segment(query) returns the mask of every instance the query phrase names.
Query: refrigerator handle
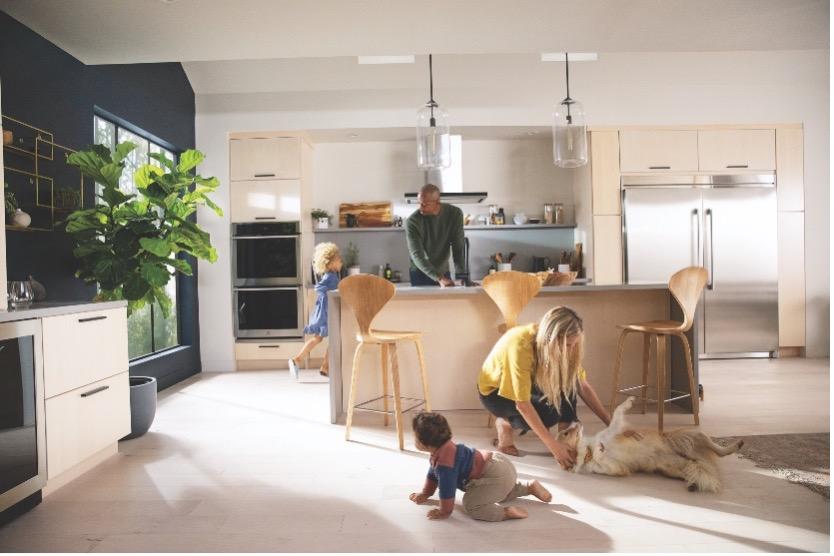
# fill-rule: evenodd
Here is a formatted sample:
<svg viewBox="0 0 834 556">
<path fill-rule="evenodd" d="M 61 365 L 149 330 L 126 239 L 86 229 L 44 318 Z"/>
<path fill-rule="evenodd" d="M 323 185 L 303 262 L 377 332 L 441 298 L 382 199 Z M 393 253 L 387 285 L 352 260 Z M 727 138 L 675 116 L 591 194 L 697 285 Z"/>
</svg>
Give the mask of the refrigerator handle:
<svg viewBox="0 0 834 556">
<path fill-rule="evenodd" d="M 693 266 L 700 266 L 701 264 L 702 251 L 701 246 L 701 237 L 699 209 L 697 208 L 692 210 L 692 216 L 695 221 L 694 254 L 694 259 L 692 262 Z"/>
<path fill-rule="evenodd" d="M 704 242 L 708 244 L 709 252 L 708 258 L 709 258 L 708 278 L 707 289 L 712 291 L 713 287 L 714 272 L 713 253 L 713 218 L 712 209 L 708 208 L 705 212 L 705 217 L 709 219 L 709 223 L 705 225 L 708 232 L 708 241 Z"/>
</svg>

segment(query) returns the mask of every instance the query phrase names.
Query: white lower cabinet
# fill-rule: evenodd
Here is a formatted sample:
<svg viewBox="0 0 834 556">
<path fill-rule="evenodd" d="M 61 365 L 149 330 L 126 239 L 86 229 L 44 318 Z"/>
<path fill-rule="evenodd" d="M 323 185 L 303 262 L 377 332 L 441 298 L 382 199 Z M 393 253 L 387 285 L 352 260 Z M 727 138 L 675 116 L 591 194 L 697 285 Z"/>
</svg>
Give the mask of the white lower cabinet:
<svg viewBox="0 0 834 556">
<path fill-rule="evenodd" d="M 273 360 L 288 359 L 294 356 L 299 352 L 303 345 L 303 341 L 280 341 L 265 340 L 252 342 L 242 341 L 235 342 L 235 354 L 236 360 Z"/>
<path fill-rule="evenodd" d="M 47 467 L 48 480 L 54 478 L 114 443 L 129 433 L 131 429 L 129 378 L 127 371 L 108 378 L 47 399 L 45 403 L 46 421 Z"/>
</svg>

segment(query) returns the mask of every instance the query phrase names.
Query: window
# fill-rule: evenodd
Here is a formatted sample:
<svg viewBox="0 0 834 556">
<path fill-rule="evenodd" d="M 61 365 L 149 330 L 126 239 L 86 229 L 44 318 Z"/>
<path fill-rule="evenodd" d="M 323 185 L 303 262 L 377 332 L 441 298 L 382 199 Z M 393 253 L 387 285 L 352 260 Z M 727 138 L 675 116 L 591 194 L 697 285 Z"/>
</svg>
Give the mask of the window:
<svg viewBox="0 0 834 556">
<path fill-rule="evenodd" d="M 166 319 L 163 315 L 158 303 L 148 305 L 132 314 L 128 320 L 129 357 L 133 359 L 168 349 L 179 344 L 177 289 L 177 281 L 175 276 L 166 286 L 166 291 L 173 301 L 172 314 Z M 138 168 L 147 163 L 160 164 L 148 155 L 154 153 L 161 153 L 172 160 L 176 160 L 175 155 L 172 151 L 152 141 L 143 135 L 95 114 L 94 119 L 94 143 L 104 145 L 113 151 L 118 143 L 130 141 L 138 146 L 126 159 L 125 170 L 120 181 L 120 190 L 129 194 L 137 193 L 133 177 Z"/>
</svg>

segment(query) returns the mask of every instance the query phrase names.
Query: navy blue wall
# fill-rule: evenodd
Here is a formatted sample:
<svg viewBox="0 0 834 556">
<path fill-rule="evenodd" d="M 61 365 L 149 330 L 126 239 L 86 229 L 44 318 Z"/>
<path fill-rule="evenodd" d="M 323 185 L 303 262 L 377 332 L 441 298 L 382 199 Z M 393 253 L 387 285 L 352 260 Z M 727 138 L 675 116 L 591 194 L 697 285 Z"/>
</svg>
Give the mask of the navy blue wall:
<svg viewBox="0 0 834 556">
<path fill-rule="evenodd" d="M 0 81 L 2 88 L 2 113 L 53 133 L 56 142 L 77 150 L 92 143 L 94 111 L 96 107 L 127 121 L 180 150 L 194 148 L 194 93 L 180 63 L 87 66 L 0 10 Z M 95 289 L 74 278 L 75 266 L 70 237 L 62 232 L 23 232 L 6 231 L 8 280 L 23 279 L 30 274 L 45 285 L 50 300 L 70 300 L 89 301 L 95 294 Z M 131 366 L 131 374 L 148 374 L 159 379 L 162 388 L 200 370 L 196 264 L 195 277 L 179 277 L 179 290 L 182 307 L 181 324 L 181 342 L 187 347 Z M 6 164 L 11 164 L 14 158 L 6 152 Z M 88 190 L 85 202 L 90 204 L 92 192 Z"/>
</svg>

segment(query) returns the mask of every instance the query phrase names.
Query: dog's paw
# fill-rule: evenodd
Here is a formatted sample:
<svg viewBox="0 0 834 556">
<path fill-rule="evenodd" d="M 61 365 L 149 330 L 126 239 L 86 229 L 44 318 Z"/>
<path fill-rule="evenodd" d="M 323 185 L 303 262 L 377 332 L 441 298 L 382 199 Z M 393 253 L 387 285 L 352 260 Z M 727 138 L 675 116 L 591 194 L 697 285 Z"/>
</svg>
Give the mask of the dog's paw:
<svg viewBox="0 0 834 556">
<path fill-rule="evenodd" d="M 632 406 L 635 399 L 635 397 L 633 396 L 629 396 L 622 404 L 622 406 L 625 411 L 629 410 Z"/>
</svg>

